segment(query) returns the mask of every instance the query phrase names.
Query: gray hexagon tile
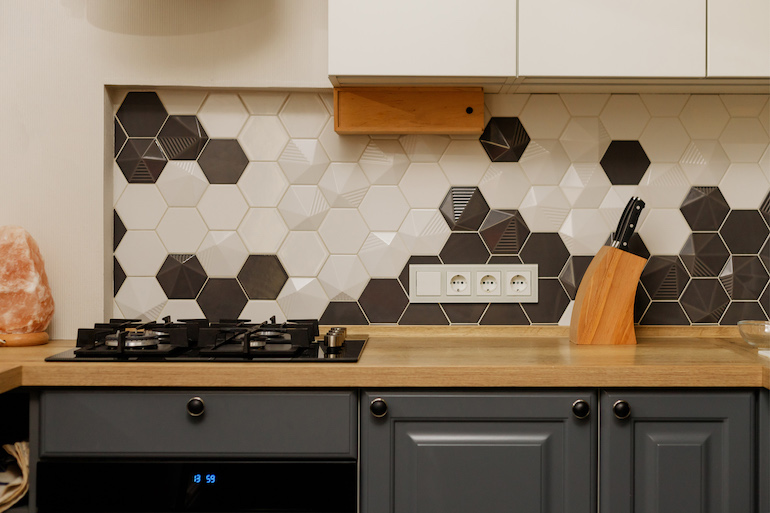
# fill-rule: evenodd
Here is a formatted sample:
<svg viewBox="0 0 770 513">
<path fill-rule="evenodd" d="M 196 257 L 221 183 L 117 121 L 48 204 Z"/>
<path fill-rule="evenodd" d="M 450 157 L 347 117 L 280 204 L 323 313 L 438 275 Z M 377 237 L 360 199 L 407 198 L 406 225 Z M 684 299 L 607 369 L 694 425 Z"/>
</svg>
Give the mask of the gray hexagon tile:
<svg viewBox="0 0 770 513">
<path fill-rule="evenodd" d="M 717 324 L 726 310 L 730 302 L 729 298 L 717 279 L 707 278 L 699 278 L 691 280 L 681 297 L 680 302 L 691 322 L 695 324 L 706 323 L 713 324 Z"/>
<path fill-rule="evenodd" d="M 518 254 L 531 231 L 517 210 L 491 210 L 479 230 L 481 236 L 492 254 Z"/>
<path fill-rule="evenodd" d="M 718 187 L 692 187 L 688 193 L 680 207 L 680 210 L 693 231 L 715 231 L 719 229 L 728 214 L 730 209 L 724 197 Z"/>
<path fill-rule="evenodd" d="M 200 263 L 195 255 L 187 254 L 170 254 L 166 259 L 157 274 L 156 277 L 168 298 L 177 300 L 190 299 L 195 299 L 198 295 L 208 278 Z"/>
<path fill-rule="evenodd" d="M 681 260 L 692 277 L 718 277 L 730 255 L 728 250 L 721 238 L 717 233 L 711 233 L 692 233 L 685 243 L 679 255 Z"/>
<path fill-rule="evenodd" d="M 479 139 L 484 149 L 492 162 L 518 162 L 528 146 L 530 142 L 530 138 L 518 117 L 492 117 L 487 124 L 484 131 Z"/>
<path fill-rule="evenodd" d="M 209 183 L 214 184 L 233 184 L 237 183 L 246 167 L 248 163 L 248 160 L 237 140 L 233 139 L 211 139 L 203 150 L 198 160 L 198 162 Z"/>
<path fill-rule="evenodd" d="M 174 115 L 168 118 L 157 137 L 158 142 L 166 155 L 169 159 L 178 160 L 196 160 L 209 139 L 196 116 L 184 115 L 186 116 Z"/>
<path fill-rule="evenodd" d="M 236 278 L 212 278 L 207 281 L 197 299 L 196 300 L 207 319 L 218 322 L 223 319 L 237 319 L 247 302 L 247 298 Z"/>
<path fill-rule="evenodd" d="M 719 276 L 719 279 L 732 300 L 758 300 L 768 284 L 769 277 L 768 272 L 762 264 L 758 256 L 744 256 L 732 255 Z"/>
<path fill-rule="evenodd" d="M 490 210 L 488 205 L 480 190 L 476 187 L 452 187 L 446 195 L 441 205 L 440 210 L 446 221 L 453 231 L 469 231 L 478 230 Z"/>
<path fill-rule="evenodd" d="M 165 121 L 167 116 L 167 112 L 156 92 L 129 92 L 121 103 L 120 107 L 117 111 L 116 116 L 125 130 L 129 137 L 155 137 Z"/>
<path fill-rule="evenodd" d="M 360 297 L 359 302 L 370 323 L 396 323 L 404 312 L 408 304 L 408 299 L 397 279 L 372 279 L 366 287 Z"/>
<path fill-rule="evenodd" d="M 250 161 L 274 161 L 278 159 L 290 138 L 277 117 L 271 116 L 250 116 L 238 137 L 238 141 Z"/>
<path fill-rule="evenodd" d="M 288 279 L 288 276 L 281 263 L 275 255 L 249 255 L 239 272 L 238 271 L 237 279 L 247 296 L 249 300 L 272 300 L 276 299 Z"/>
<path fill-rule="evenodd" d="M 126 179 L 130 183 L 142 183 L 147 184 L 156 182 L 160 176 L 165 167 L 167 160 L 160 147 L 155 139 L 145 139 L 131 138 L 126 141 L 117 157 L 116 161 L 123 173 Z"/>
<path fill-rule="evenodd" d="M 608 177 L 613 185 L 637 185 L 648 168 L 650 161 L 641 144 L 635 140 L 612 140 L 600 162 Z"/>
</svg>

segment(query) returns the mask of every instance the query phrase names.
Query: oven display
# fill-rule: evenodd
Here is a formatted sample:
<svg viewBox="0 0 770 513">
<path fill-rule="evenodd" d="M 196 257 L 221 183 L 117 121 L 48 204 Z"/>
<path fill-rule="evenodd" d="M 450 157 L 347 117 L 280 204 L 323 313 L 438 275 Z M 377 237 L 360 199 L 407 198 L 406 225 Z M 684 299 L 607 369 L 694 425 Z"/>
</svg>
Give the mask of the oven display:
<svg viewBox="0 0 770 513">
<path fill-rule="evenodd" d="M 217 480 L 217 474 L 203 474 L 197 473 L 192 475 L 192 482 L 195 484 L 215 484 Z"/>
</svg>

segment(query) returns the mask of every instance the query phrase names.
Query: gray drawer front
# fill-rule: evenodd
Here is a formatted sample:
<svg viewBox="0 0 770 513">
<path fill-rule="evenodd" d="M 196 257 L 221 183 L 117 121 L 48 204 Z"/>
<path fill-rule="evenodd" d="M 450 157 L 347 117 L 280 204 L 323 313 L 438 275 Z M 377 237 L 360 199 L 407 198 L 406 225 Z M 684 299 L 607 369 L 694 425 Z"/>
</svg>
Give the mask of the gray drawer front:
<svg viewBox="0 0 770 513">
<path fill-rule="evenodd" d="M 87 456 L 160 455 L 191 457 L 231 456 L 355 458 L 357 443 L 357 402 L 354 392 L 293 392 L 174 391 L 168 392 L 142 391 L 46 391 L 41 394 L 41 456 L 83 455 Z M 192 417 L 186 410 L 187 400 L 198 395 L 205 403 L 205 413 L 199 417 Z"/>
</svg>

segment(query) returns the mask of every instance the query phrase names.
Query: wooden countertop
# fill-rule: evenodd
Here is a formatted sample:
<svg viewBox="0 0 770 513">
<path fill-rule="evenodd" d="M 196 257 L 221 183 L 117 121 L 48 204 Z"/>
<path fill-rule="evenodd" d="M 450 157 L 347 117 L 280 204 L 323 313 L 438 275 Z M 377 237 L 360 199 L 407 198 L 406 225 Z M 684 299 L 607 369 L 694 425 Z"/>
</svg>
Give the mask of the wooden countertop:
<svg viewBox="0 0 770 513">
<path fill-rule="evenodd" d="M 638 345 L 620 346 L 586 346 L 571 344 L 565 328 L 422 328 L 406 330 L 363 326 L 349 329 L 371 336 L 359 363 L 177 363 L 45 362 L 44 358 L 75 346 L 73 341 L 54 341 L 42 346 L 19 348 L 0 348 L 0 393 L 19 386 L 38 387 L 437 387 L 770 387 L 770 360 L 756 355 L 756 350 L 744 343 L 734 329 L 670 328 L 638 329 Z"/>
</svg>

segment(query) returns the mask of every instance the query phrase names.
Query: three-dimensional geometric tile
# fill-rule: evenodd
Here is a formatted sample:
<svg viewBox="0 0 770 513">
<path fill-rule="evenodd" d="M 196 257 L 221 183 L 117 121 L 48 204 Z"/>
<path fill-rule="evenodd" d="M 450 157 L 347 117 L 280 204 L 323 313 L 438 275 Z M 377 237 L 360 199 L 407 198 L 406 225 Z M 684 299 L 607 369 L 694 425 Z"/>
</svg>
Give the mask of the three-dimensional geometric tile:
<svg viewBox="0 0 770 513">
<path fill-rule="evenodd" d="M 729 304 L 730 300 L 717 279 L 708 278 L 704 279 L 692 279 L 680 298 L 680 302 L 692 323 L 718 323 Z"/>
<path fill-rule="evenodd" d="M 730 253 L 717 233 L 714 232 L 710 233 L 692 233 L 685 243 L 680 253 L 680 258 L 692 277 L 717 277 L 727 261 L 730 255 Z"/>
<path fill-rule="evenodd" d="M 586 256 L 572 255 L 569 259 L 559 276 L 559 280 L 562 284 L 569 295 L 570 299 L 575 299 L 576 294 L 583 277 L 589 265 L 594 258 L 590 256 Z"/>
<path fill-rule="evenodd" d="M 113 282 L 114 290 L 113 295 L 117 295 L 120 288 L 127 277 L 125 273 L 117 259 L 118 258 L 113 257 Z"/>
<path fill-rule="evenodd" d="M 485 264 L 489 258 L 489 252 L 478 233 L 474 232 L 468 233 L 455 233 L 451 234 L 439 256 L 444 264 Z"/>
<path fill-rule="evenodd" d="M 399 321 L 399 325 L 448 325 L 449 323 L 444 312 L 439 304 L 419 303 L 410 303 L 401 317 Z"/>
<path fill-rule="evenodd" d="M 207 320 L 217 322 L 222 319 L 236 319 L 240 314 L 248 301 L 247 297 L 238 282 L 235 278 L 210 278 L 205 285 L 196 299 Z"/>
<path fill-rule="evenodd" d="M 287 280 L 288 276 L 277 256 L 273 255 L 250 255 L 239 272 L 237 278 L 250 300 L 269 300 L 276 299 Z"/>
<path fill-rule="evenodd" d="M 767 313 L 763 309 L 759 302 L 753 301 L 732 301 L 730 305 L 721 320 L 721 325 L 736 325 L 738 321 L 749 319 L 764 320 L 768 319 Z M 766 301 L 763 305 L 768 305 Z"/>
<path fill-rule="evenodd" d="M 452 187 L 445 197 L 440 207 L 442 213 L 450 228 L 454 231 L 471 231 L 478 230 L 490 210 L 487 203 L 478 187 Z"/>
<path fill-rule="evenodd" d="M 517 117 L 492 117 L 488 123 L 479 139 L 492 162 L 518 162 L 530 141 L 530 137 Z"/>
<path fill-rule="evenodd" d="M 655 255 L 649 259 L 641 275 L 641 281 L 652 300 L 677 300 L 688 283 L 690 279 L 689 275 L 677 256 L 663 256 Z"/>
<path fill-rule="evenodd" d="M 114 126 L 114 152 L 113 157 L 117 157 L 117 156 L 127 139 L 125 132 L 116 118 L 115 117 Z"/>
<path fill-rule="evenodd" d="M 487 217 L 479 230 L 481 236 L 484 240 L 492 254 L 518 254 L 526 239 L 529 235 L 530 231 L 520 213 L 516 210 L 492 210 Z"/>
<path fill-rule="evenodd" d="M 761 204 L 759 208 L 760 212 L 770 226 L 770 191 Z M 770 148 L 768 151 L 770 152 Z"/>
<path fill-rule="evenodd" d="M 570 254 L 561 237 L 556 233 L 552 233 L 548 232 L 544 233 L 535 232 L 529 236 L 519 254 L 523 263 L 538 264 L 538 271 L 539 277 L 558 277 L 570 257 Z"/>
<path fill-rule="evenodd" d="M 117 158 L 117 162 L 124 175 L 129 183 L 155 183 L 166 165 L 167 160 L 155 139 L 128 139 Z"/>
<path fill-rule="evenodd" d="M 189 254 L 169 254 L 157 274 L 156 278 L 169 299 L 194 299 L 197 297 L 208 278 L 203 268 L 195 255 Z"/>
<path fill-rule="evenodd" d="M 359 299 L 359 303 L 367 317 L 370 323 L 397 323 L 408 303 L 408 299 L 397 279 L 372 279 L 362 293 Z"/>
<path fill-rule="evenodd" d="M 480 303 L 476 304 L 446 303 L 441 305 L 449 320 L 453 324 L 477 324 L 488 305 Z"/>
<path fill-rule="evenodd" d="M 680 210 L 693 231 L 717 231 L 731 209 L 718 187 L 692 187 L 680 206 Z"/>
<path fill-rule="evenodd" d="M 526 316 L 520 304 L 508 303 L 491 303 L 479 323 L 481 325 L 529 325 L 530 321 Z"/>
<path fill-rule="evenodd" d="M 646 325 L 690 325 L 689 319 L 683 310 L 679 301 L 652 301 L 642 318 L 639 324 Z"/>
<path fill-rule="evenodd" d="M 767 285 L 769 277 L 767 271 L 757 256 L 738 256 L 732 255 L 719 276 L 719 279 L 732 300 L 754 300 L 758 299 Z"/>
<path fill-rule="evenodd" d="M 166 119 L 167 112 L 159 98 L 155 92 L 129 92 L 117 112 L 117 117 L 126 131 L 129 137 L 155 137 Z"/>
<path fill-rule="evenodd" d="M 533 324 L 540 324 L 544 323 L 553 324 L 558 323 L 563 314 L 570 302 L 569 298 L 558 279 L 546 279 L 540 278 L 538 285 L 538 290 L 539 299 L 537 303 L 530 303 L 522 304 L 522 307 Z"/>
<path fill-rule="evenodd" d="M 198 162 L 202 170 L 211 184 L 236 184 L 249 162 L 240 145 L 236 139 L 211 139 L 206 145 L 199 158 Z"/>
<path fill-rule="evenodd" d="M 613 185 L 638 185 L 641 179 L 649 166 L 650 161 L 639 142 L 635 140 L 614 140 L 610 144 L 600 162 L 601 165 Z"/>
<path fill-rule="evenodd" d="M 730 250 L 731 254 L 758 254 L 768 235 L 768 228 L 758 210 L 733 210 L 727 217 L 719 232 Z"/>
<path fill-rule="evenodd" d="M 355 301 L 331 301 L 318 322 L 323 325 L 339 326 L 354 325 L 367 325 L 368 322 L 361 309 L 360 305 Z"/>
<path fill-rule="evenodd" d="M 196 116 L 190 115 L 178 115 L 169 117 L 157 137 L 159 143 L 170 160 L 196 160 L 208 140 L 208 136 Z"/>
<path fill-rule="evenodd" d="M 115 251 L 120 243 L 127 230 L 118 213 L 114 209 L 113 222 L 113 251 Z"/>
</svg>

